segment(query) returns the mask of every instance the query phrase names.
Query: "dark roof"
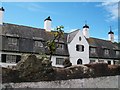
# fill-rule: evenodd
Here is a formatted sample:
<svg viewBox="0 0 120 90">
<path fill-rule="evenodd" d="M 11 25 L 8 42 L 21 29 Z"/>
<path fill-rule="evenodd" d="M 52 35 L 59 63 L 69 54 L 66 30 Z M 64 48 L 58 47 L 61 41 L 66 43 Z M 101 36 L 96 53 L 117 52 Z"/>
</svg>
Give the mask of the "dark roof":
<svg viewBox="0 0 120 90">
<path fill-rule="evenodd" d="M 1 6 L 0 11 L 4 11 L 6 10 L 2 7 Z"/>
<path fill-rule="evenodd" d="M 89 44 L 89 45 L 95 47 L 93 46 L 98 47 L 100 47 L 109 49 L 120 50 L 120 48 L 118 44 L 116 43 L 114 43 L 108 40 L 106 40 L 95 38 L 90 37 L 90 38 L 87 39 L 87 40 Z"/>
<path fill-rule="evenodd" d="M 91 37 L 87 39 L 88 43 L 89 43 L 90 47 L 93 47 L 97 49 L 97 52 L 94 54 L 90 54 L 90 57 L 95 57 L 108 58 L 115 58 L 116 57 L 115 54 L 115 50 L 120 50 L 120 49 L 119 45 L 110 41 L 96 38 L 94 38 Z M 104 49 L 106 49 L 110 50 L 110 52 L 109 56 L 106 57 L 104 54 Z M 119 55 L 119 57 L 120 57 L 120 56 Z"/>
<path fill-rule="evenodd" d="M 51 40 L 55 37 L 54 36 L 55 31 L 49 32 L 45 31 L 45 29 L 37 28 L 26 26 L 13 24 L 5 23 L 3 23 L 3 27 L 2 32 L 3 36 L 9 36 L 23 38 L 29 39 L 34 40 L 32 39 L 37 40 L 43 40 L 41 41 L 45 42 L 49 40 Z M 64 50 L 60 52 L 61 51 L 58 52 L 57 50 L 56 54 L 60 53 L 58 54 L 63 55 L 70 55 L 68 54 L 67 43 L 67 34 L 65 33 L 63 37 L 63 38 L 60 39 L 60 43 L 64 44 L 65 45 L 65 49 Z"/>
<path fill-rule="evenodd" d="M 68 34 L 68 43 L 70 43 L 78 32 L 79 32 L 79 28 L 78 30 L 76 30 Z"/>
<path fill-rule="evenodd" d="M 89 28 L 89 27 L 86 23 L 84 27 L 83 25 L 83 28 Z"/>
<path fill-rule="evenodd" d="M 48 20 L 51 21 L 52 21 L 50 17 L 51 16 L 47 17 L 44 21 Z"/>
<path fill-rule="evenodd" d="M 110 30 L 111 31 L 107 33 L 109 34 L 113 34 L 115 33 Z"/>
</svg>

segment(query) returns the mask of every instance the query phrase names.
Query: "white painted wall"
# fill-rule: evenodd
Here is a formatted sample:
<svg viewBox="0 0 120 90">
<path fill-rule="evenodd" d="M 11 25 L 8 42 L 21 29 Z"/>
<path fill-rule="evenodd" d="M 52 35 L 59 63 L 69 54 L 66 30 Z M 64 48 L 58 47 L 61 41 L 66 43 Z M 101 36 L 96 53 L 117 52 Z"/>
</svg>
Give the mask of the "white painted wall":
<svg viewBox="0 0 120 90">
<path fill-rule="evenodd" d="M 70 43 L 68 43 L 68 49 L 70 56 L 70 60 L 73 65 L 76 65 L 77 64 L 77 60 L 80 59 L 82 59 L 83 64 L 88 64 L 89 62 L 89 45 L 86 39 L 83 35 L 81 31 L 79 29 L 79 31 Z M 76 51 L 76 45 L 79 44 L 84 45 L 84 52 L 82 52 Z M 81 37 L 81 41 L 79 41 L 79 37 Z"/>
<path fill-rule="evenodd" d="M 61 67 L 63 67 L 63 65 L 56 65 L 56 58 L 64 58 L 65 59 L 69 57 L 63 56 L 52 56 L 51 60 L 52 62 L 52 66 Z"/>
<path fill-rule="evenodd" d="M 114 42 L 114 34 L 108 34 L 108 39 L 112 42 Z"/>
<path fill-rule="evenodd" d="M 90 34 L 89 36 L 89 28 L 83 28 L 83 32 L 82 30 L 84 36 L 87 38 L 89 38 Z"/>
<path fill-rule="evenodd" d="M 3 23 L 3 13 L 5 12 L 0 10 L 0 25 L 4 24 Z"/>
<path fill-rule="evenodd" d="M 44 29 L 47 31 L 51 31 L 51 21 L 49 20 L 45 20 L 44 23 Z"/>
</svg>

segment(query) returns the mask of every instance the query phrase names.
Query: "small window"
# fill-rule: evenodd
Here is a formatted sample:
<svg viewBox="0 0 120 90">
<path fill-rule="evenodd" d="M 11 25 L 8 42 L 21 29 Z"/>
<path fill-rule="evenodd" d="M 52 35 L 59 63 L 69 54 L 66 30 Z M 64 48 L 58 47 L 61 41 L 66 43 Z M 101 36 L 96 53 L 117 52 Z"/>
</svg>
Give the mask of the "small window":
<svg viewBox="0 0 120 90">
<path fill-rule="evenodd" d="M 92 48 L 94 47 L 90 48 L 90 53 L 93 53 L 91 54 L 96 53 L 96 48 Z"/>
<path fill-rule="evenodd" d="M 83 52 L 84 50 L 84 46 L 82 45 L 76 45 L 76 51 L 78 51 Z"/>
<path fill-rule="evenodd" d="M 43 47 L 43 43 L 40 41 L 35 41 L 35 47 Z"/>
<path fill-rule="evenodd" d="M 79 37 L 79 41 L 81 41 L 81 37 Z"/>
<path fill-rule="evenodd" d="M 57 50 L 58 49 L 64 49 L 64 45 L 62 44 L 57 44 L 58 46 Z"/>
<path fill-rule="evenodd" d="M 105 55 L 109 55 L 109 49 L 105 49 L 104 51 Z"/>
<path fill-rule="evenodd" d="M 98 62 L 104 62 L 104 60 L 98 60 Z"/>
<path fill-rule="evenodd" d="M 111 65 L 111 61 L 108 61 L 108 64 Z"/>
<path fill-rule="evenodd" d="M 56 65 L 63 65 L 64 59 L 65 58 L 56 58 Z"/>
<path fill-rule="evenodd" d="M 8 38 L 8 45 L 17 45 L 18 43 L 18 39 L 16 38 Z"/>
<path fill-rule="evenodd" d="M 116 52 L 116 56 L 120 55 L 120 51 L 116 51 L 115 54 Z"/>
<path fill-rule="evenodd" d="M 6 63 L 16 63 L 16 56 L 14 55 L 6 55 Z"/>
<path fill-rule="evenodd" d="M 119 64 L 119 61 L 115 60 L 113 62 L 114 66 L 115 65 Z"/>
<path fill-rule="evenodd" d="M 94 63 L 96 61 L 94 60 L 90 60 L 90 63 Z"/>
</svg>

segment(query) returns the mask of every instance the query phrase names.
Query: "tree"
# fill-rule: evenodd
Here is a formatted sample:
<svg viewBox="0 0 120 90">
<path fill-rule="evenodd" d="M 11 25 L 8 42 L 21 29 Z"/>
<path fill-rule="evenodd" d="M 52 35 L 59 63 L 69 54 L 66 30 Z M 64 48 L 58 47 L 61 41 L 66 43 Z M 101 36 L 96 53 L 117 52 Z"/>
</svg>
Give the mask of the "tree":
<svg viewBox="0 0 120 90">
<path fill-rule="evenodd" d="M 65 27 L 61 25 L 62 26 L 58 26 L 54 29 L 57 31 L 53 32 L 54 34 L 54 38 L 51 40 L 47 41 L 47 46 L 49 51 L 50 57 L 49 59 L 51 60 L 52 55 L 54 54 L 56 50 L 59 46 L 59 44 L 58 44 L 60 39 L 63 38 L 64 32 L 62 29 Z M 57 44 L 56 42 L 57 40 Z"/>
</svg>

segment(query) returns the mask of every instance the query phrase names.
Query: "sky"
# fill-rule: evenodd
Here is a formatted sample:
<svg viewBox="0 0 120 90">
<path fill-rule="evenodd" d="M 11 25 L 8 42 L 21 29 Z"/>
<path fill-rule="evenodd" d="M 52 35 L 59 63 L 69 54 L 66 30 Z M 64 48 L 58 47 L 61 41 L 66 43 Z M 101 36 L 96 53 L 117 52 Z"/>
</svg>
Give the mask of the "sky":
<svg viewBox="0 0 120 90">
<path fill-rule="evenodd" d="M 75 30 L 78 29 L 82 30 L 82 28 L 86 22 L 90 28 L 89 33 L 90 31 L 90 37 L 93 37 L 103 39 L 108 39 L 108 33 L 110 29 L 110 25 L 112 28 L 112 30 L 115 34 L 115 41 L 118 41 L 118 17 L 119 19 L 118 10 L 118 2 L 3 2 L 2 1 L 1 6 L 3 6 L 5 10 L 4 15 L 4 21 L 5 23 L 9 23 L 28 26 L 39 28 L 43 28 L 44 26 L 44 19 L 50 16 L 52 20 L 52 28 L 54 28 L 57 26 L 63 25 L 64 27 L 64 31 L 69 33 L 70 32 Z"/>
</svg>

